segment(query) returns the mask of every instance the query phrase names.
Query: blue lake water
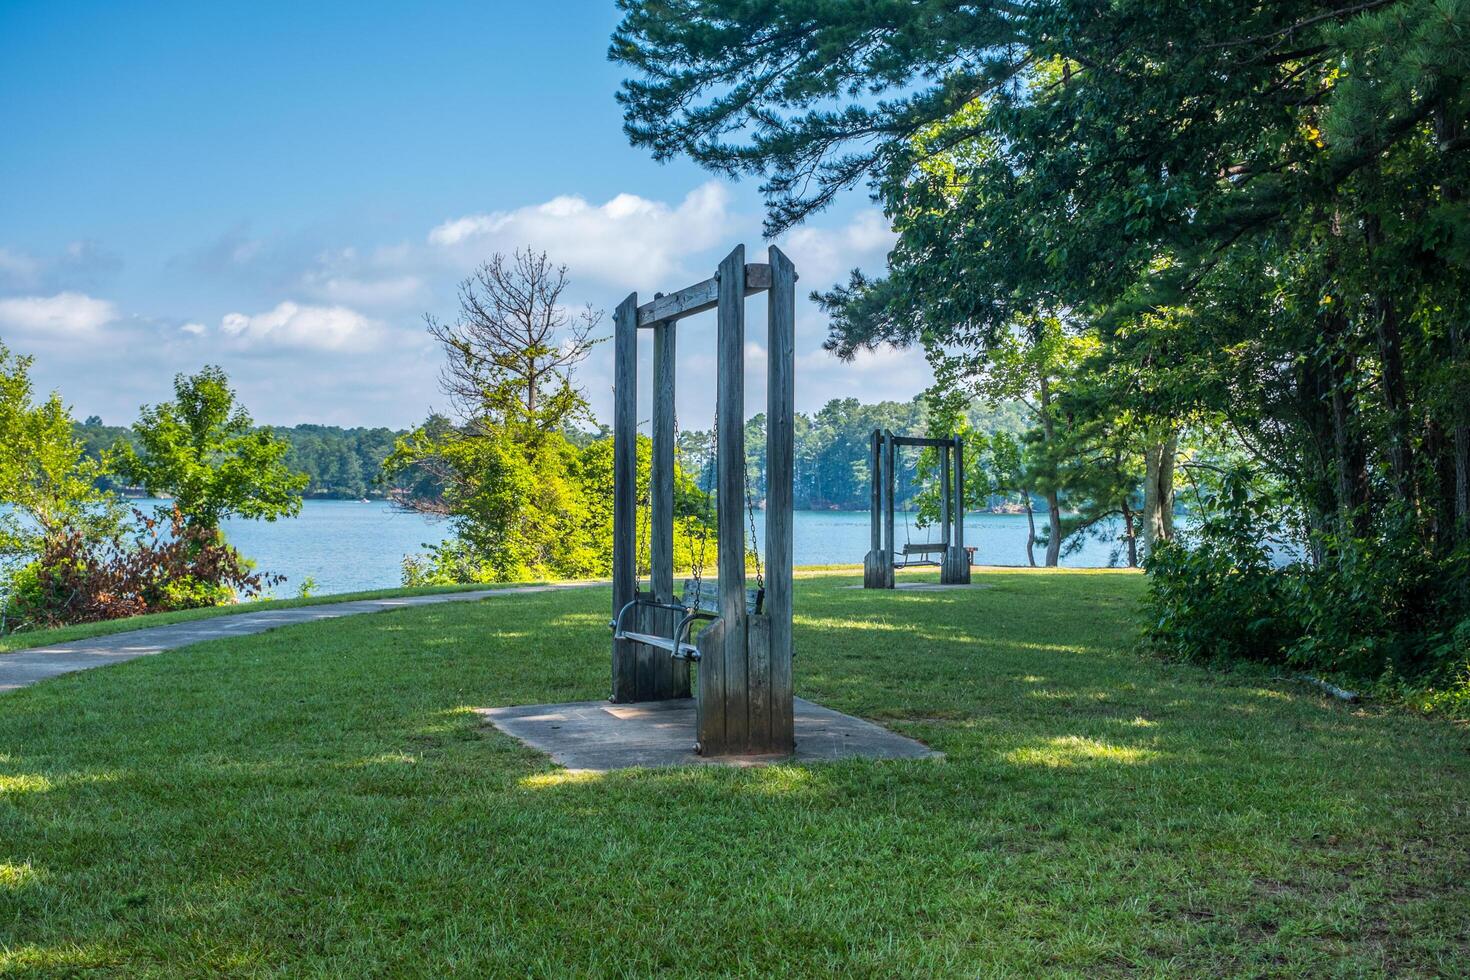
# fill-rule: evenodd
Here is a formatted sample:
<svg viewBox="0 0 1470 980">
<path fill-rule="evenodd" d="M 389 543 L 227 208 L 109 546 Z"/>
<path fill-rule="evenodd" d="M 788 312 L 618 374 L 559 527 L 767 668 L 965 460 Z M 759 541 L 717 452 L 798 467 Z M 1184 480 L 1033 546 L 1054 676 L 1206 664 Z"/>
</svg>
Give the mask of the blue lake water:
<svg viewBox="0 0 1470 980">
<path fill-rule="evenodd" d="M 264 571 L 286 575 L 286 582 L 274 590 L 279 595 L 294 595 L 306 577 L 314 578 L 320 594 L 399 586 L 402 560 L 406 554 L 422 551 L 425 544 L 441 541 L 449 534 L 446 522 L 397 511 L 383 502 L 308 500 L 297 518 L 270 523 L 238 520 L 225 522 L 228 539 Z M 796 565 L 860 564 L 868 547 L 869 523 L 867 512 L 800 512 L 795 515 L 794 556 Z M 976 563 L 995 565 L 1025 565 L 1026 518 L 1021 515 L 972 514 L 965 521 L 966 544 L 977 546 Z M 1064 566 L 1095 567 L 1118 563 L 1117 544 L 1090 539 L 1061 561 Z M 916 544 L 931 540 L 924 530 L 912 526 L 906 538 Z M 895 535 L 901 543 L 906 539 L 903 517 L 897 517 Z M 764 540 L 763 514 L 756 512 L 758 535 Z"/>
</svg>

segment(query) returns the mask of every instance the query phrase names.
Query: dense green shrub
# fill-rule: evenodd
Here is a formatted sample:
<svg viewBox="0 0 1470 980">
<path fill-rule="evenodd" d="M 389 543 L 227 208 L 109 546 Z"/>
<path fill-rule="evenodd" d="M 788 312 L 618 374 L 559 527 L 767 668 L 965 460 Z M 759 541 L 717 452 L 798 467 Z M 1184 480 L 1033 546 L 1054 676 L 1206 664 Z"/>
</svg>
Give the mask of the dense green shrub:
<svg viewBox="0 0 1470 980">
<path fill-rule="evenodd" d="M 1355 539 L 1323 534 L 1316 543 L 1317 558 L 1274 559 L 1272 546 L 1286 539 L 1283 506 L 1269 493 L 1251 487 L 1242 475 L 1232 474 L 1200 502 L 1198 526 L 1180 539 L 1157 548 L 1148 562 L 1150 575 L 1145 636 L 1149 646 L 1166 653 L 1204 661 L 1251 660 L 1375 683 L 1458 712 L 1470 705 L 1470 557 L 1462 552 L 1436 556 L 1424 543 L 1412 515 L 1394 507 L 1372 516 L 1369 533 Z"/>
<path fill-rule="evenodd" d="M 1281 530 L 1276 505 L 1267 494 L 1253 492 L 1243 474 L 1229 473 L 1221 487 L 1203 500 L 1198 524 L 1192 532 L 1173 541 L 1159 543 L 1146 562 L 1150 577 L 1145 637 L 1152 646 L 1167 652 L 1205 661 L 1242 659 L 1282 661 L 1296 631 L 1285 582 L 1291 573 L 1275 564 L 1269 542 L 1279 539 Z"/>
</svg>

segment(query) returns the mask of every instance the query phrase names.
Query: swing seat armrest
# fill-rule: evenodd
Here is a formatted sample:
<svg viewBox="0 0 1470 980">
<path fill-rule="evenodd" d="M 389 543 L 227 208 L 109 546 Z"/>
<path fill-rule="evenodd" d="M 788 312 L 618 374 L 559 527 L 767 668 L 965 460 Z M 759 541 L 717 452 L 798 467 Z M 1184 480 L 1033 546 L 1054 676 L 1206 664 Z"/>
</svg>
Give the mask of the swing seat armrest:
<svg viewBox="0 0 1470 980">
<path fill-rule="evenodd" d="M 609 625 L 615 634 L 621 634 L 623 630 L 623 621 L 626 614 L 635 606 L 664 609 L 683 613 L 687 612 L 686 606 L 676 603 L 666 603 L 646 598 L 635 598 L 624 605 Z"/>
<path fill-rule="evenodd" d="M 699 621 L 714 621 L 720 619 L 718 615 L 700 610 L 686 610 L 686 614 L 681 620 L 675 633 L 674 642 L 675 651 L 672 655 L 674 659 L 679 659 L 697 662 L 700 658 L 698 649 L 691 643 L 687 641 L 686 637 L 694 622 Z"/>
</svg>

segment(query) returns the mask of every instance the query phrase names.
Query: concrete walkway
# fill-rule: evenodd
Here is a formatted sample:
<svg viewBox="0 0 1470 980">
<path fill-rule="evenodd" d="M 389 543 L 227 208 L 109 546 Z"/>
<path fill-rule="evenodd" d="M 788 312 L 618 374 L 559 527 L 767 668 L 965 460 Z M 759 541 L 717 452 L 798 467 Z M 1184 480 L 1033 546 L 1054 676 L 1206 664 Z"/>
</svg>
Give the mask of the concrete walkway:
<svg viewBox="0 0 1470 980">
<path fill-rule="evenodd" d="M 61 674 L 104 666 L 212 640 L 256 634 L 289 625 L 440 603 L 479 601 L 497 597 L 589 587 L 601 583 L 581 582 L 560 584 L 516 587 L 404 597 L 360 600 L 331 604 L 264 610 L 159 626 L 0 654 L 0 692 L 14 690 Z"/>
</svg>

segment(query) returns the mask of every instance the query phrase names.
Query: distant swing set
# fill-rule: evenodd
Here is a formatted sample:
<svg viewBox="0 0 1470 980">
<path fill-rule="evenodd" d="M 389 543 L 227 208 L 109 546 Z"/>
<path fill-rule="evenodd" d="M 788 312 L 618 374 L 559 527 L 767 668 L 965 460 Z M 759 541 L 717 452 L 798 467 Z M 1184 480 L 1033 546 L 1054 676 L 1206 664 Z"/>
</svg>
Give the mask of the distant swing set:
<svg viewBox="0 0 1470 980">
<path fill-rule="evenodd" d="M 970 584 L 972 550 L 964 545 L 964 503 L 963 438 L 958 435 L 941 438 L 899 436 L 887 430 L 873 430 L 870 449 L 871 506 L 870 511 L 870 549 L 864 559 L 864 589 L 894 589 L 896 569 L 918 565 L 939 566 L 942 584 Z M 907 540 L 907 520 L 905 516 L 906 540 L 901 547 L 895 541 L 895 478 L 898 449 L 908 447 L 937 450 L 939 458 L 941 490 L 940 538 L 937 542 L 913 543 Z"/>
<path fill-rule="evenodd" d="M 704 755 L 789 755 L 795 750 L 792 675 L 792 578 L 795 268 L 779 248 L 769 247 L 767 264 L 746 264 L 743 245 L 722 260 L 714 277 L 640 306 L 635 292 L 615 312 L 612 702 L 621 704 L 687 698 L 691 692 L 690 664 L 699 664 L 696 692 L 696 751 Z M 674 596 L 675 358 L 677 321 L 716 309 L 717 390 L 714 431 L 718 582 L 703 581 L 702 549 L 677 601 Z M 744 379 L 744 301 L 762 290 L 768 293 L 766 573 L 762 575 L 753 521 L 751 547 L 756 553 L 757 586 L 747 589 L 744 526 L 750 501 L 745 482 Z M 653 332 L 653 409 L 649 509 L 649 584 L 645 592 L 639 577 L 637 527 L 637 339 L 640 328 Z"/>
</svg>

